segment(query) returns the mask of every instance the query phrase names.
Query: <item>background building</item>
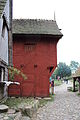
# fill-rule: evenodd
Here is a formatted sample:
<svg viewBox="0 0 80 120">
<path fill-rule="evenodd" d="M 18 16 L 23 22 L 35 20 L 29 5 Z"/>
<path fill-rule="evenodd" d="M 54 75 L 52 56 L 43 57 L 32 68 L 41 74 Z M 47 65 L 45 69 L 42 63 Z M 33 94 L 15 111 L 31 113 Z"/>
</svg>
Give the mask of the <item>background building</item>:
<svg viewBox="0 0 80 120">
<path fill-rule="evenodd" d="M 57 43 L 62 36 L 62 34 L 59 29 L 55 20 L 45 20 L 23 19 L 15 19 L 17 20 L 13 20 L 13 62 L 14 66 L 21 70 L 21 71 L 27 75 L 28 79 L 27 80 L 23 80 L 20 78 L 15 79 L 20 82 L 20 86 L 15 85 L 11 85 L 9 88 L 9 95 L 12 96 L 38 96 L 42 97 L 49 96 L 49 78 L 56 67 L 57 65 Z"/>
</svg>

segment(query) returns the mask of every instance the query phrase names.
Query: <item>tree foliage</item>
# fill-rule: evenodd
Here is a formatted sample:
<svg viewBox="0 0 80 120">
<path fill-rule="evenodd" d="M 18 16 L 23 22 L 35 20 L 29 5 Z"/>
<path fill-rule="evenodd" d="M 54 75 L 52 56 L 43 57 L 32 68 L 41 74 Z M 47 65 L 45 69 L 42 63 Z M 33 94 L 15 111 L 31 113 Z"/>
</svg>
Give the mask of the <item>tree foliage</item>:
<svg viewBox="0 0 80 120">
<path fill-rule="evenodd" d="M 67 77 L 69 77 L 71 74 L 71 70 L 69 66 L 67 65 L 65 64 L 67 63 L 60 62 L 57 67 L 52 76 L 54 79 L 56 75 L 56 77 L 60 76 L 60 78 Z"/>
<path fill-rule="evenodd" d="M 27 78 L 27 76 L 22 72 L 18 69 L 14 67 L 9 66 L 8 68 L 9 78 L 10 80 L 14 80 L 16 74 L 17 75 L 21 75 L 21 76 L 25 81 Z"/>
<path fill-rule="evenodd" d="M 75 61 L 71 61 L 70 64 L 70 68 L 73 74 L 75 72 L 80 65 L 79 63 Z"/>
</svg>

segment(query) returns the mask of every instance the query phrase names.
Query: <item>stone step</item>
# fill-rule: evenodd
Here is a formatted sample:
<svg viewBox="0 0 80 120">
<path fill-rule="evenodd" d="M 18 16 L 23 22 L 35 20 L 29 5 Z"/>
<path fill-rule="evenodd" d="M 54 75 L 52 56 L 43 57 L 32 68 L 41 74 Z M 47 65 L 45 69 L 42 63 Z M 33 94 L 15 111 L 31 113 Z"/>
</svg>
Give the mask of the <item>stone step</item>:
<svg viewBox="0 0 80 120">
<path fill-rule="evenodd" d="M 36 99 L 32 105 L 26 105 L 26 103 L 24 107 L 23 105 L 18 106 L 19 112 L 20 110 L 22 114 L 25 115 L 29 116 L 31 118 L 33 115 L 38 109 L 39 105 L 39 101 L 37 100 Z"/>
<path fill-rule="evenodd" d="M 1 105 L 0 106 L 0 112 L 7 112 L 9 108 L 9 107 L 3 104 Z"/>
<path fill-rule="evenodd" d="M 15 114 L 16 112 L 16 110 L 14 109 L 8 109 L 8 112 L 6 113 L 11 114 Z"/>
</svg>

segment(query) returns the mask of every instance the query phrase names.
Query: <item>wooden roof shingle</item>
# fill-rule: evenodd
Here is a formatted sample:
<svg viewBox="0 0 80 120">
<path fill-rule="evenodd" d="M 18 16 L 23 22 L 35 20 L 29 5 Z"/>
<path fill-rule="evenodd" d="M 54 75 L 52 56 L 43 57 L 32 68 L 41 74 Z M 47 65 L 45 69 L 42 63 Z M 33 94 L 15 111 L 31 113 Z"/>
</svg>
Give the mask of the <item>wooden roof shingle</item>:
<svg viewBox="0 0 80 120">
<path fill-rule="evenodd" d="M 62 36 L 62 34 L 59 29 L 57 25 L 56 21 L 52 20 L 48 20 L 36 19 L 13 19 L 13 25 L 12 26 L 13 34 L 43 34 L 54 35 L 58 35 Z"/>
<path fill-rule="evenodd" d="M 80 67 L 79 67 L 72 76 L 73 78 L 80 77 Z"/>
</svg>

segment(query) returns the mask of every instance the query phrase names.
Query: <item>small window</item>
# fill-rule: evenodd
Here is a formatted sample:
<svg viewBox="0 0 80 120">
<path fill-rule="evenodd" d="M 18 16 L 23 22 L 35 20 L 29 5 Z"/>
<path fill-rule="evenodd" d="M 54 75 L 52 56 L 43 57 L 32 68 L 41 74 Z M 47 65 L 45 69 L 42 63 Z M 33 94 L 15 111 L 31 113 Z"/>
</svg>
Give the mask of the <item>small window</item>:
<svg viewBox="0 0 80 120">
<path fill-rule="evenodd" d="M 35 49 L 35 43 L 26 43 L 24 46 L 25 52 L 32 51 Z"/>
<path fill-rule="evenodd" d="M 52 66 L 46 68 L 50 71 L 48 72 L 51 73 L 54 67 Z"/>
</svg>

